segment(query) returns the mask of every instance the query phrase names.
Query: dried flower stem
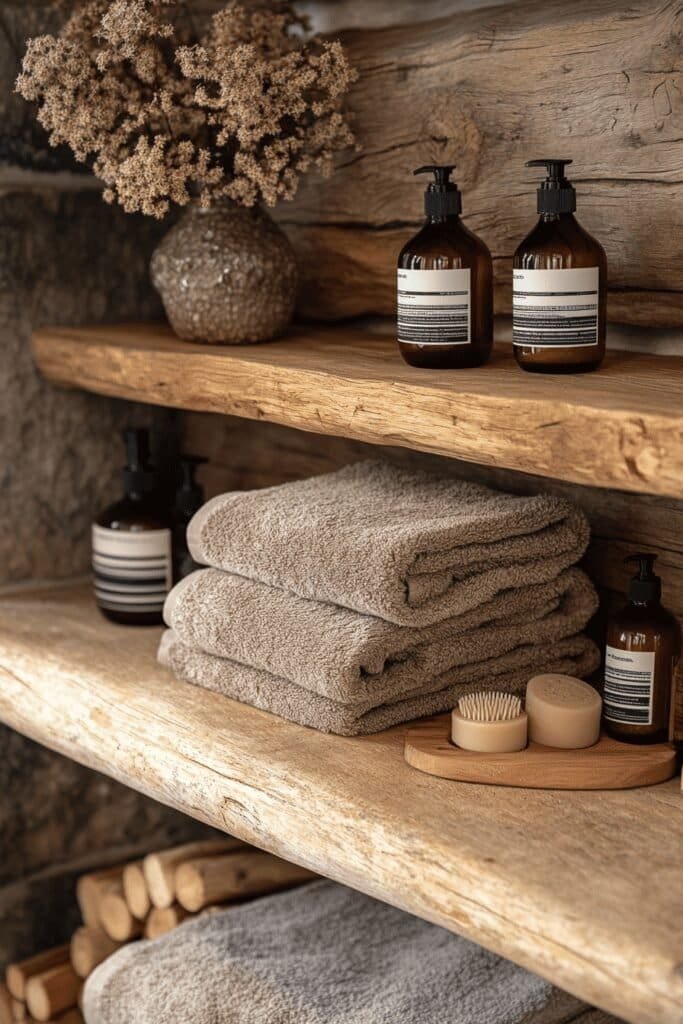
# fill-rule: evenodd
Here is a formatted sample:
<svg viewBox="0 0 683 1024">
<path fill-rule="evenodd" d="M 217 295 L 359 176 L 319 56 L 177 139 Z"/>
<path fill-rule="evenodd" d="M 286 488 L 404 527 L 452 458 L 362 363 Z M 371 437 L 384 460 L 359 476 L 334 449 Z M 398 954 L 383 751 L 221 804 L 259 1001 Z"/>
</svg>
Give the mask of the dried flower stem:
<svg viewBox="0 0 683 1024">
<path fill-rule="evenodd" d="M 69 17 L 60 33 L 30 39 L 16 89 L 25 99 L 38 102 L 38 118 L 55 146 L 64 143 L 106 183 L 105 199 L 119 202 L 125 210 L 163 217 L 174 203 L 184 207 L 196 193 L 204 207 L 225 196 L 249 207 L 260 201 L 269 205 L 294 196 L 301 176 L 316 167 L 324 176 L 331 173 L 335 153 L 356 143 L 341 108 L 355 74 L 340 43 L 304 35 L 308 25 L 286 0 L 250 10 L 234 0 L 212 18 L 206 31 L 199 35 L 186 0 L 86 0 Z"/>
</svg>

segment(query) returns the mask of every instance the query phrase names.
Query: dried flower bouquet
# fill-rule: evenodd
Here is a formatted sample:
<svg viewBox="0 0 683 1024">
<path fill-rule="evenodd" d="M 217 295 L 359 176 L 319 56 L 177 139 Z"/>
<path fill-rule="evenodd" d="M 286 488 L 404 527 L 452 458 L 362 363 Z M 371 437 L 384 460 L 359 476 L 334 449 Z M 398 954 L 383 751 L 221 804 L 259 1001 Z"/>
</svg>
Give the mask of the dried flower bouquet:
<svg viewBox="0 0 683 1024">
<path fill-rule="evenodd" d="M 307 25 L 287 1 L 254 8 L 231 2 L 200 28 L 188 0 L 85 0 L 74 10 L 59 34 L 30 39 L 16 88 L 25 99 L 38 102 L 38 117 L 54 146 L 64 143 L 105 182 L 105 199 L 119 202 L 125 210 L 162 218 L 174 203 L 184 207 L 195 195 L 206 208 L 221 197 L 246 206 L 293 198 L 301 175 L 314 168 L 328 176 L 335 152 L 354 144 L 354 137 L 342 111 L 343 98 L 356 77 L 341 44 L 306 35 Z"/>
</svg>

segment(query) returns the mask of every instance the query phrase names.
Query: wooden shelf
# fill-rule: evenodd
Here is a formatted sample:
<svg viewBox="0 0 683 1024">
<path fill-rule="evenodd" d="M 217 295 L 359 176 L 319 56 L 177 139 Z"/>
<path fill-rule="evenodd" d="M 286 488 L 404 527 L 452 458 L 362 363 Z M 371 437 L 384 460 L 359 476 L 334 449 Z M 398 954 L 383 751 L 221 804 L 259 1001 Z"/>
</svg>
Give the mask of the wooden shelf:
<svg viewBox="0 0 683 1024">
<path fill-rule="evenodd" d="M 577 995 L 637 1024 L 680 1024 L 683 1001 L 683 812 L 683 798 L 675 781 L 644 790 L 584 794 L 512 790 L 447 782 L 411 770 L 402 759 L 402 729 L 358 740 L 326 736 L 176 681 L 154 661 L 159 631 L 113 626 L 99 616 L 84 586 L 6 593 L 0 599 L 0 719 L 43 744 L 208 823 L 462 934 L 548 978 Z"/>
<path fill-rule="evenodd" d="M 683 358 L 612 352 L 598 374 L 566 377 L 525 374 L 516 367 L 508 344 L 497 347 L 491 364 L 477 370 L 436 372 L 413 369 L 402 362 L 393 338 L 349 327 L 310 327 L 293 330 L 287 338 L 267 345 L 236 347 L 197 346 L 180 341 L 162 324 L 43 329 L 33 336 L 34 359 L 49 380 L 103 394 L 183 409 L 223 413 L 275 422 L 315 432 L 410 448 L 574 482 L 683 498 Z"/>
</svg>

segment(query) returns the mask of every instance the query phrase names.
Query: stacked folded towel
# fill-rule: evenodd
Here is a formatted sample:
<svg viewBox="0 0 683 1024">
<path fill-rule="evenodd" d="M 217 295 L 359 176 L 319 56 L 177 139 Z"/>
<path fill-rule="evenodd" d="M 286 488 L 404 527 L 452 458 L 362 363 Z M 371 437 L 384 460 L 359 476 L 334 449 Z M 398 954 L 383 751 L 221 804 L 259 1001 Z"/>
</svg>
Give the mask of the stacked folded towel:
<svg viewBox="0 0 683 1024">
<path fill-rule="evenodd" d="M 575 1020 L 585 1006 L 548 982 L 455 935 L 342 886 L 323 881 L 298 890 L 197 918 L 156 941 L 130 944 L 104 962 L 89 978 L 84 991 L 84 1016 L 88 1024 L 166 1024 L 170 1022 L 201 1024 L 430 1024 L 441 1021 L 453 1024 L 560 1024 Z"/>
<path fill-rule="evenodd" d="M 466 690 L 488 688 L 518 691 L 536 672 L 555 671 L 584 676 L 598 666 L 597 648 L 580 632 L 598 606 L 595 591 L 585 575 L 573 566 L 586 549 L 589 528 L 583 515 L 564 501 L 550 496 L 518 497 L 479 486 L 370 460 L 318 478 L 257 491 L 228 493 L 213 499 L 196 514 L 187 532 L 194 560 L 209 564 L 176 586 L 166 601 L 165 616 L 169 629 L 163 637 L 158 658 L 183 679 L 317 729 L 348 735 L 373 732 L 416 717 L 450 709 Z"/>
</svg>

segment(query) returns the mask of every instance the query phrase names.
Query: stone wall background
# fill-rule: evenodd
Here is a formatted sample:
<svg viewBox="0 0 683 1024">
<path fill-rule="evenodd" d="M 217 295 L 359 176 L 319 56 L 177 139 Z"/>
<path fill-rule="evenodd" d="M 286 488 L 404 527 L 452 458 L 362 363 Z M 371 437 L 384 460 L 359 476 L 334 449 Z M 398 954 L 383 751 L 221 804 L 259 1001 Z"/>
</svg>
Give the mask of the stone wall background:
<svg viewBox="0 0 683 1024">
<path fill-rule="evenodd" d="M 102 202 L 95 181 L 75 170 L 68 153 L 49 149 L 28 105 L 12 92 L 25 37 L 53 29 L 58 15 L 51 3 L 0 0 L 0 496 L 3 504 L 0 537 L 0 586 L 84 574 L 89 562 L 89 529 L 93 514 L 119 496 L 118 472 L 123 460 L 120 430 L 127 424 L 151 426 L 159 449 L 173 449 L 178 427 L 174 413 L 54 388 L 41 380 L 33 365 L 29 346 L 31 331 L 40 325 L 160 318 L 161 306 L 148 281 L 147 263 L 164 226 L 143 217 L 129 217 Z M 207 831 L 193 821 L 33 743 L 0 725 L 0 970 L 6 962 L 63 940 L 73 928 L 75 916 L 73 885 L 78 873 L 101 864 L 117 862 Z"/>
</svg>

